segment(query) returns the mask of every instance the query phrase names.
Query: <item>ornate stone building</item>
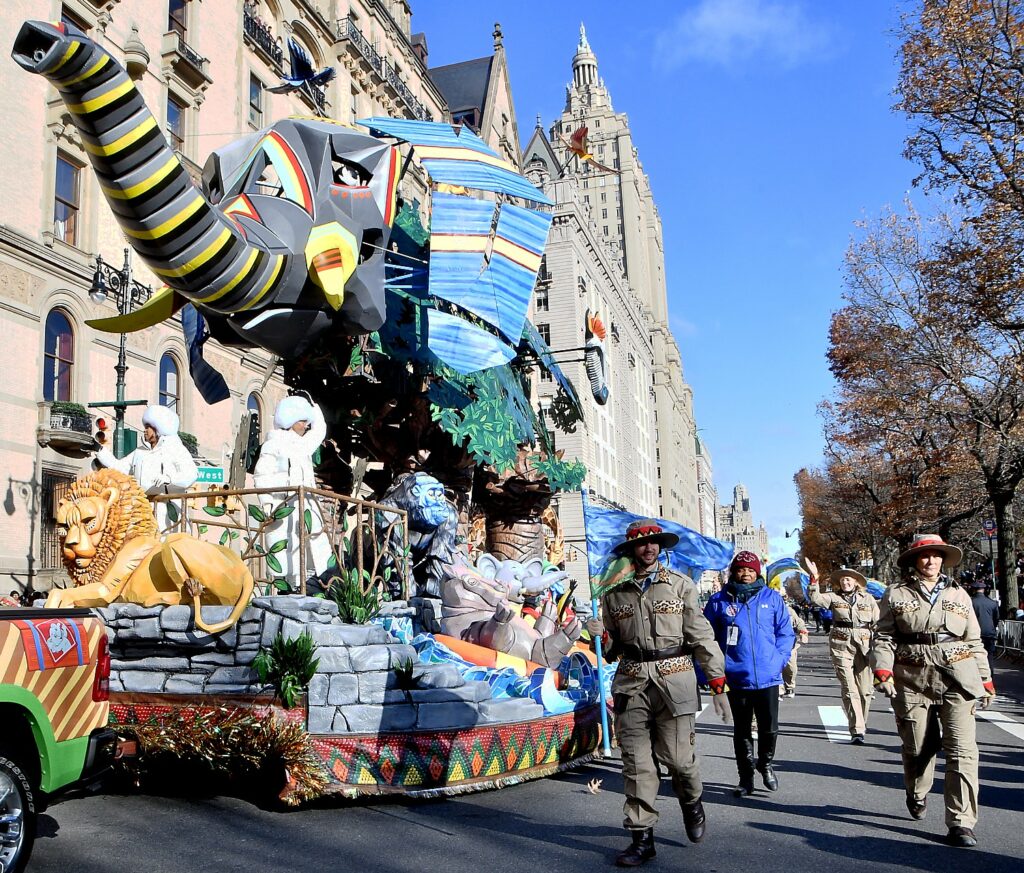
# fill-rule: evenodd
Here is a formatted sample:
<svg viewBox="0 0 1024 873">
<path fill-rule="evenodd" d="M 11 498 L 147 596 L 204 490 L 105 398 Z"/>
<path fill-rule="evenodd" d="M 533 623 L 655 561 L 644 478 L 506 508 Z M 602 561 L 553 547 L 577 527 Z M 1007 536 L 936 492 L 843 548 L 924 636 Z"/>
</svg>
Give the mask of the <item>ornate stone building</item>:
<svg viewBox="0 0 1024 873">
<path fill-rule="evenodd" d="M 85 469 L 93 433 L 92 414 L 82 418 L 53 403 L 86 403 L 113 399 L 119 336 L 95 332 L 86 321 L 115 314 L 113 301 L 96 305 L 88 296 L 97 254 L 120 267 L 125 242 L 100 191 L 66 107 L 44 79 L 19 72 L 8 58 L 4 79 L 10 90 L 0 109 L 0 158 L 7 178 L 0 214 L 0 328 L 4 337 L 6 363 L 0 397 L 0 456 L 8 482 L 0 520 L 0 585 L 45 588 L 60 564 L 52 513 L 63 485 Z M 410 32 L 411 7 L 406 0 L 261 0 L 245 3 L 196 0 L 8 0 L 0 10 L 0 31 L 7 35 L 7 46 L 25 19 L 69 20 L 124 62 L 169 139 L 195 177 L 209 152 L 285 116 L 320 114 L 346 122 L 377 114 L 439 121 L 448 115 L 444 98 L 427 73 L 426 39 Z M 208 466 L 227 469 L 242 412 L 248 408 L 269 418 L 284 389 L 267 354 L 206 345 L 206 358 L 226 376 L 231 399 L 209 407 L 192 387 L 181 326 L 177 320 L 127 337 L 127 397 L 174 406 Z M 335 66 L 338 75 L 328 85 L 285 95 L 268 93 L 289 67 L 289 36 L 307 50 L 316 68 Z M 136 259 L 135 279 L 156 289 L 160 282 Z M 141 408 L 128 410 L 128 426 L 140 427 Z M 414 198 L 421 181 L 411 176 L 404 193 Z"/>
<path fill-rule="evenodd" d="M 572 62 L 573 79 L 567 88 L 565 108 L 550 132 L 549 141 L 565 172 L 574 177 L 602 241 L 607 244 L 612 261 L 620 263 L 629 292 L 642 309 L 653 347 L 652 381 L 657 432 L 656 444 L 659 515 L 697 529 L 699 520 L 692 388 L 684 380 L 681 356 L 669 326 L 662 225 L 648 177 L 644 171 L 630 131 L 628 115 L 614 110 L 608 89 L 598 73 L 598 63 L 581 24 L 579 44 Z M 604 172 L 572 156 L 565 143 L 582 125 L 588 127 L 588 146 L 597 161 L 619 172 Z"/>
<path fill-rule="evenodd" d="M 718 506 L 718 538 L 724 541 L 733 543 L 736 551 L 746 550 L 756 553 L 765 563 L 769 555 L 769 544 L 767 531 L 762 523 L 755 527 L 749 496 L 744 485 L 739 484 L 734 487 L 732 504 Z"/>
</svg>

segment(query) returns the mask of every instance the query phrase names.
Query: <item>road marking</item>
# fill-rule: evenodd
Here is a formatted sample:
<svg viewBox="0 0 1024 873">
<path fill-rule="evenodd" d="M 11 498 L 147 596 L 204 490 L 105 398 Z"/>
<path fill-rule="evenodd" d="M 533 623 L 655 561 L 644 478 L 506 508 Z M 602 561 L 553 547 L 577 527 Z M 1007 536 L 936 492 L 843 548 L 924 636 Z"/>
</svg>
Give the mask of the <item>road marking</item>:
<svg viewBox="0 0 1024 873">
<path fill-rule="evenodd" d="M 1001 712 L 984 710 L 980 710 L 976 712 L 977 716 L 986 720 L 994 724 L 998 727 L 1017 738 L 1024 741 L 1024 725 L 1019 724 L 1015 720 Z"/>
<path fill-rule="evenodd" d="M 841 706 L 822 706 L 818 705 L 819 716 L 825 729 L 829 742 L 848 744 L 852 741 L 849 732 L 849 722 Z"/>
</svg>

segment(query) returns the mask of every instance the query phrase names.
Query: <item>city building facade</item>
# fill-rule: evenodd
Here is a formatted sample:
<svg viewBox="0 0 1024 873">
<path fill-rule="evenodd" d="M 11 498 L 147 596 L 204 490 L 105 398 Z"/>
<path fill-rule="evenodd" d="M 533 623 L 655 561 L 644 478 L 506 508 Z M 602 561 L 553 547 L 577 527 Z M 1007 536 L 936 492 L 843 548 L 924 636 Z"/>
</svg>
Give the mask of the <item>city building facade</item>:
<svg viewBox="0 0 1024 873">
<path fill-rule="evenodd" d="M 4 512 L 0 514 L 0 577 L 8 588 L 48 588 L 61 566 L 53 516 L 62 488 L 88 468 L 93 442 L 95 409 L 82 416 L 79 406 L 113 399 L 119 337 L 92 329 L 87 321 L 116 314 L 113 297 L 99 305 L 88 298 L 97 256 L 120 267 L 126 240 L 112 217 L 67 109 L 52 86 L 11 66 L 5 74 L 18 96 L 0 105 L 0 161 L 8 172 L 0 230 L 0 320 L 7 362 L 0 398 L 0 451 L 7 477 Z M 213 150 L 287 116 L 326 116 L 346 123 L 375 114 L 437 121 L 447 117 L 447 105 L 427 71 L 426 38 L 410 33 L 411 8 L 405 0 L 260 0 L 242 3 L 201 0 L 49 0 L 11 0 L 0 11 L 3 32 L 13 36 L 24 19 L 65 20 L 78 27 L 123 62 L 189 173 L 199 180 L 201 163 Z M 192 386 L 180 321 L 176 320 L 127 336 L 126 398 L 171 406 L 179 414 L 182 430 L 194 435 L 203 465 L 227 471 L 243 411 L 259 412 L 264 426 L 286 390 L 269 355 L 261 351 L 229 349 L 209 341 L 205 358 L 226 377 L 231 399 L 208 406 Z M 309 86 L 287 95 L 268 92 L 289 69 L 289 38 L 309 54 L 316 69 L 333 65 L 338 75 L 323 88 Z M 154 290 L 162 283 L 136 258 L 133 278 Z M 411 173 L 402 195 L 416 199 L 423 178 Z M 130 408 L 127 424 L 140 428 L 142 407 Z"/>
<path fill-rule="evenodd" d="M 762 562 L 767 562 L 769 555 L 769 543 L 767 531 L 762 523 L 755 526 L 751 507 L 751 503 L 746 487 L 742 484 L 737 484 L 733 491 L 733 503 L 718 506 L 718 539 L 732 543 L 737 551 L 745 550 L 753 552 L 761 558 Z"/>
<path fill-rule="evenodd" d="M 599 74 L 597 60 L 581 24 L 579 43 L 572 62 L 573 80 L 567 87 L 565 108 L 551 130 L 549 141 L 565 172 L 576 177 L 585 204 L 591 208 L 596 227 L 622 269 L 630 292 L 643 308 L 654 353 L 653 376 L 658 458 L 657 466 L 659 515 L 697 529 L 699 520 L 693 391 L 684 379 L 681 355 L 669 327 L 662 227 L 651 186 L 634 145 L 627 114 L 614 110 L 608 89 Z M 574 132 L 585 126 L 588 131 L 588 146 L 595 160 L 614 172 L 602 170 L 572 155 L 567 145 Z"/>
<path fill-rule="evenodd" d="M 703 535 L 714 538 L 718 538 L 718 493 L 713 481 L 713 466 L 711 456 L 707 446 L 698 433 L 695 437 L 695 449 L 697 476 L 699 530 Z"/>
</svg>

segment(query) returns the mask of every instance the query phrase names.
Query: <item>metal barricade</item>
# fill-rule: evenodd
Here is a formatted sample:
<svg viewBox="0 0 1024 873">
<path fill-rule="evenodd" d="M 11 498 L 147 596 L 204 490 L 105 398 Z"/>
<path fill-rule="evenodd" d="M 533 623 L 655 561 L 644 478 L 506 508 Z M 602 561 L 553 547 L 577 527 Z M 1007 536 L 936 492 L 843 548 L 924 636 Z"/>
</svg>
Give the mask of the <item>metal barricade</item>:
<svg viewBox="0 0 1024 873">
<path fill-rule="evenodd" d="M 997 631 L 997 652 L 1019 656 L 1024 656 L 1024 621 L 1010 620 L 1002 620 L 999 625 Z"/>
</svg>

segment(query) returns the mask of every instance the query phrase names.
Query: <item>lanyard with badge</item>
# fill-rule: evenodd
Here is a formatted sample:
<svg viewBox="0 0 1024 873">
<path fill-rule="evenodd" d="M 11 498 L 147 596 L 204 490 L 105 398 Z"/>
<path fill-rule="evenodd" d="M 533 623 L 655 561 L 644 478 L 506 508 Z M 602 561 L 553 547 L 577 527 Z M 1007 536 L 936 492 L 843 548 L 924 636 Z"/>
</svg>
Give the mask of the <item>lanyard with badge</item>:
<svg viewBox="0 0 1024 873">
<path fill-rule="evenodd" d="M 735 619 L 739 611 L 739 605 L 735 603 L 728 603 L 725 608 L 725 612 L 728 622 L 727 626 L 726 641 L 726 646 L 734 646 L 738 644 L 739 638 L 739 626 L 731 619 Z"/>
</svg>

